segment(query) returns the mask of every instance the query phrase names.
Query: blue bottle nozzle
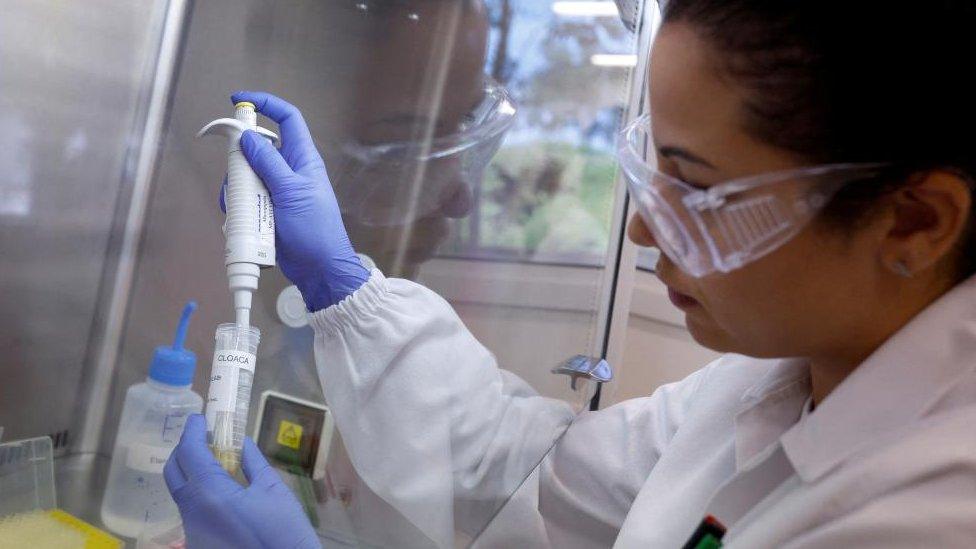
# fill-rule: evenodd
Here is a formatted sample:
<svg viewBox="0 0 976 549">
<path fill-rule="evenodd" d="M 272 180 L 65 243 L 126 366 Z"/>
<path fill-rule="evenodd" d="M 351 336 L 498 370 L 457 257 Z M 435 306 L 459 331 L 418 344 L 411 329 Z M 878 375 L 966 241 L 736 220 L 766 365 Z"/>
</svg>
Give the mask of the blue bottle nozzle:
<svg viewBox="0 0 976 549">
<path fill-rule="evenodd" d="M 177 329 L 174 340 L 173 347 L 174 350 L 182 350 L 185 340 L 190 318 L 197 307 L 196 301 L 189 301 L 184 308 Z"/>
<path fill-rule="evenodd" d="M 188 386 L 192 383 L 196 362 L 196 356 L 191 350 L 184 348 L 187 331 L 191 317 L 197 306 L 196 302 L 190 301 L 184 307 L 175 335 L 172 346 L 165 345 L 156 348 L 150 368 L 149 377 L 157 382 L 175 386 Z"/>
</svg>

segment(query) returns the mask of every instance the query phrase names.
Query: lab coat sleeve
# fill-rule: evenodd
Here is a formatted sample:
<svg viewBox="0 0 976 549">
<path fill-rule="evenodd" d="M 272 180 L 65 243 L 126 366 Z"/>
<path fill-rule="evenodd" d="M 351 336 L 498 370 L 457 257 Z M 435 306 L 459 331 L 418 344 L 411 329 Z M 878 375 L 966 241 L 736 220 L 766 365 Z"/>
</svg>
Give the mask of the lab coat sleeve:
<svg viewBox="0 0 976 549">
<path fill-rule="evenodd" d="M 628 400 L 605 409 L 579 415 L 532 476 L 499 514 L 474 545 L 475 549 L 500 547 L 565 548 L 605 548 L 613 545 L 638 493 L 675 436 L 701 401 L 700 396 L 722 362 L 717 361 L 682 380 L 659 387 L 651 396 Z"/>
<path fill-rule="evenodd" d="M 552 547 L 577 547 L 582 546 L 605 547 L 612 545 L 639 492 L 656 464 L 691 411 L 697 394 L 710 375 L 711 366 L 699 370 L 680 381 L 659 387 L 651 396 L 625 401 L 603 410 L 584 413 L 576 420 L 543 463 L 539 491 L 539 509 L 544 519 Z"/>
<path fill-rule="evenodd" d="M 341 303 L 309 316 L 315 333 L 315 359 L 325 397 L 355 468 L 366 484 L 440 547 L 453 546 L 456 528 L 474 535 L 532 471 L 576 415 L 565 402 L 539 396 L 523 380 L 497 367 L 494 357 L 470 333 L 448 303 L 432 291 L 407 280 L 387 279 L 375 269 L 368 283 Z"/>
</svg>

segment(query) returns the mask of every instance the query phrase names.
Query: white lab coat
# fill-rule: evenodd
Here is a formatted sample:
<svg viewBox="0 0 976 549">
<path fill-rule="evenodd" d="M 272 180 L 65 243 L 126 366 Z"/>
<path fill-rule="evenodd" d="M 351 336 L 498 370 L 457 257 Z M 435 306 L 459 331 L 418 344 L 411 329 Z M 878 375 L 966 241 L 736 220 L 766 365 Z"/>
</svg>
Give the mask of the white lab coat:
<svg viewBox="0 0 976 549">
<path fill-rule="evenodd" d="M 801 359 L 761 360 L 728 354 L 680 382 L 661 387 L 651 395 L 576 417 L 564 402 L 538 396 L 521 380 L 496 366 L 493 356 L 470 334 L 448 304 L 433 292 L 410 281 L 387 279 L 376 270 L 367 285 L 339 305 L 309 316 L 316 333 L 316 360 L 324 391 L 353 463 L 366 483 L 436 544 L 445 548 L 458 542 L 456 530 L 475 537 L 478 506 L 519 485 L 515 477 L 534 472 L 476 542 L 478 547 L 603 547 L 680 548 L 708 513 L 729 526 L 726 548 L 972 547 L 976 540 L 976 278 L 963 283 L 926 310 L 879 349 L 810 414 L 803 413 L 810 396 L 809 371 Z M 556 442 L 539 468 L 532 465 Z"/>
</svg>

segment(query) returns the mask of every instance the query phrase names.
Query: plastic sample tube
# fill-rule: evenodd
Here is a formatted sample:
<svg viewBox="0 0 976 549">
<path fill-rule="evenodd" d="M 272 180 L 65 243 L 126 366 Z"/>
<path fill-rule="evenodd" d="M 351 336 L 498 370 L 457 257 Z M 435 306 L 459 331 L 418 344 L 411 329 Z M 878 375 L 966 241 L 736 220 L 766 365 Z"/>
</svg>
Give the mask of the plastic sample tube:
<svg viewBox="0 0 976 549">
<path fill-rule="evenodd" d="M 246 430 L 260 331 L 254 327 L 231 324 L 220 324 L 217 329 L 215 337 L 215 348 L 206 411 L 208 430 L 208 441 L 215 456 L 224 469 L 234 475 L 239 471 L 241 452 Z"/>
</svg>

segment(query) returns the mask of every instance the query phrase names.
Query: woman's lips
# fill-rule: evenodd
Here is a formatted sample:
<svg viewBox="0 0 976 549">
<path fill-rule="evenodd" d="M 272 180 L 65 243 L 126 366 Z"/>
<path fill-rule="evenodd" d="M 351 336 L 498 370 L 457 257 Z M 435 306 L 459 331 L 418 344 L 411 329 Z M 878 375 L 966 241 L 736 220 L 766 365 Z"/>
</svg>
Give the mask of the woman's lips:
<svg viewBox="0 0 976 549">
<path fill-rule="evenodd" d="M 668 286 L 668 295 L 671 302 L 679 309 L 686 310 L 698 306 L 699 302 L 693 298 L 685 294 L 679 292 Z"/>
</svg>

